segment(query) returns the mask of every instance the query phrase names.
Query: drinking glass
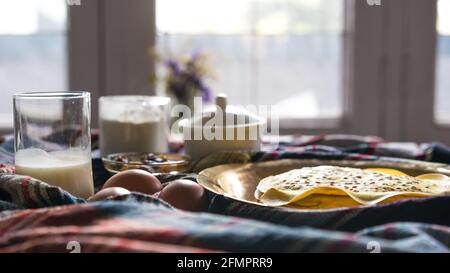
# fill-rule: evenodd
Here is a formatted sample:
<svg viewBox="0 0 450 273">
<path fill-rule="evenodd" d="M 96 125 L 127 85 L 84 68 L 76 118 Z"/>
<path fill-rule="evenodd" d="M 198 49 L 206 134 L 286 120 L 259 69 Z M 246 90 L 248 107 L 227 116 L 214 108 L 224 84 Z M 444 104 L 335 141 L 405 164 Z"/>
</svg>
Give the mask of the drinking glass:
<svg viewBox="0 0 450 273">
<path fill-rule="evenodd" d="M 14 123 L 15 145 L 15 158 L 16 174 L 30 176 L 52 185 L 60 187 L 75 196 L 83 198 L 88 198 L 94 194 L 91 158 L 90 110 L 90 93 L 86 92 L 35 92 L 14 95 Z"/>
<path fill-rule="evenodd" d="M 170 131 L 169 124 L 170 108 L 170 98 L 166 97 L 152 96 L 140 96 L 127 95 L 123 96 L 106 96 L 100 98 L 99 103 L 100 147 L 102 157 L 116 153 L 139 152 L 164 153 L 168 151 L 168 146 Z"/>
</svg>

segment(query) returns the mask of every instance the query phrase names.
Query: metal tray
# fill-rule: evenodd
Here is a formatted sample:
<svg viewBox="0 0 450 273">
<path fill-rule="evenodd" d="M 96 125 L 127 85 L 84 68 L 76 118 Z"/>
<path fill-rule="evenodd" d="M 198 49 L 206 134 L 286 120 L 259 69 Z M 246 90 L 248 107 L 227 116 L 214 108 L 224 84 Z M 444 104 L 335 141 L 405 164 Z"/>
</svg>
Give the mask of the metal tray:
<svg viewBox="0 0 450 273">
<path fill-rule="evenodd" d="M 287 159 L 285 160 L 280 160 L 246 164 L 232 164 L 222 165 L 206 169 L 199 173 L 198 182 L 206 189 L 216 194 L 225 196 L 238 202 L 260 206 L 267 206 L 258 201 L 254 196 L 256 188 L 260 180 L 268 176 L 280 174 L 287 171 L 298 168 L 326 165 L 361 168 L 389 168 L 398 170 L 412 176 L 416 176 L 428 173 L 438 173 L 450 176 L 450 165 L 410 160 L 403 160 L 399 162 L 384 161 L 380 160 L 376 161 L 336 160 L 318 160 L 314 159 L 302 160 L 295 160 Z M 287 209 L 299 209 L 289 205 Z"/>
</svg>

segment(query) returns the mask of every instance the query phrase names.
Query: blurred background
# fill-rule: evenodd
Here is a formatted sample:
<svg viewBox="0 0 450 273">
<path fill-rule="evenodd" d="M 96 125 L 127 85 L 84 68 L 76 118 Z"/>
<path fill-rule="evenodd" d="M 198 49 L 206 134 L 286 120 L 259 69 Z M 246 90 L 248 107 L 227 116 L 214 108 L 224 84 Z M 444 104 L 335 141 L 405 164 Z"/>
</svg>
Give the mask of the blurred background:
<svg viewBox="0 0 450 273">
<path fill-rule="evenodd" d="M 378 135 L 392 141 L 440 141 L 450 144 L 450 0 L 416 0 L 382 1 L 381 6 L 369 6 L 365 0 L 110 0 L 81 0 L 78 6 L 77 1 L 55 0 L 0 0 L 0 132 L 10 132 L 12 127 L 12 94 L 27 91 L 87 90 L 93 93 L 93 109 L 96 116 L 96 98 L 106 95 L 121 94 L 165 94 L 164 77 L 167 69 L 164 60 L 177 60 L 200 53 L 208 57 L 208 76 L 203 80 L 214 95 L 220 92 L 227 93 L 232 104 L 271 105 L 280 118 L 281 132 L 305 134 L 343 133 Z"/>
</svg>

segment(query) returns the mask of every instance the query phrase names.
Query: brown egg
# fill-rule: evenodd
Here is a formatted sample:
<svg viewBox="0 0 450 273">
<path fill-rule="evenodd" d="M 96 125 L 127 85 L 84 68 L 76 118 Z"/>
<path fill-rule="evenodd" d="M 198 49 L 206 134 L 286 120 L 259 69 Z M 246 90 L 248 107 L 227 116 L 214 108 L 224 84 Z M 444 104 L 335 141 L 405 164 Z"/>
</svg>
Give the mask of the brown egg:
<svg viewBox="0 0 450 273">
<path fill-rule="evenodd" d="M 142 170 L 128 170 L 119 173 L 113 176 L 104 184 L 103 189 L 107 188 L 116 187 L 121 187 L 133 192 L 137 192 L 151 195 L 161 190 L 162 186 L 159 180 L 153 175 L 146 171 Z"/>
<path fill-rule="evenodd" d="M 110 188 L 106 188 L 101 190 L 97 193 L 89 198 L 88 201 L 93 202 L 98 201 L 105 200 L 111 197 L 111 198 L 124 195 L 130 194 L 130 190 L 129 192 L 127 189 L 119 187 L 112 187 Z"/>
<path fill-rule="evenodd" d="M 208 201 L 206 197 L 205 191 L 202 186 L 190 180 L 180 179 L 170 183 L 165 187 L 164 187 L 159 196 L 159 198 L 167 202 L 176 208 L 183 210 L 197 212 L 206 211 L 208 207 Z"/>
</svg>

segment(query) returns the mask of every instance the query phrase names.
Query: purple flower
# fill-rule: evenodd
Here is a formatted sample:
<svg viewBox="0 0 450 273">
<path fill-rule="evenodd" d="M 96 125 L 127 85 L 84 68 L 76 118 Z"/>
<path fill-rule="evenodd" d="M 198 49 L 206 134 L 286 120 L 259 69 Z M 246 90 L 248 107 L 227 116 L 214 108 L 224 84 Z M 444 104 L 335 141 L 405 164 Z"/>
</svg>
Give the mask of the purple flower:
<svg viewBox="0 0 450 273">
<path fill-rule="evenodd" d="M 202 98 L 203 102 L 211 102 L 212 98 L 212 93 L 210 88 L 205 86 L 202 92 Z"/>
<path fill-rule="evenodd" d="M 173 59 L 168 59 L 165 61 L 165 65 L 168 69 L 169 74 L 167 78 L 166 86 L 167 90 L 180 100 L 185 100 L 193 96 L 192 91 L 197 92 L 201 95 L 204 102 L 210 102 L 212 98 L 212 93 L 210 88 L 204 83 L 202 67 L 198 63 L 201 59 L 202 56 L 200 52 L 196 51 L 191 55 L 190 59 L 183 63 Z"/>
<path fill-rule="evenodd" d="M 168 59 L 165 63 L 167 67 L 171 70 L 171 74 L 172 73 L 175 75 L 179 75 L 181 71 L 180 67 L 177 61 Z"/>
</svg>

